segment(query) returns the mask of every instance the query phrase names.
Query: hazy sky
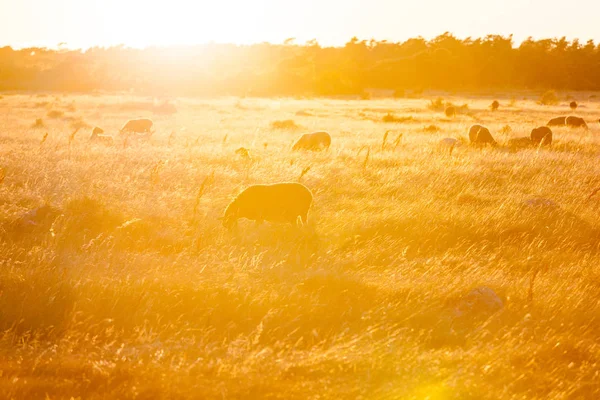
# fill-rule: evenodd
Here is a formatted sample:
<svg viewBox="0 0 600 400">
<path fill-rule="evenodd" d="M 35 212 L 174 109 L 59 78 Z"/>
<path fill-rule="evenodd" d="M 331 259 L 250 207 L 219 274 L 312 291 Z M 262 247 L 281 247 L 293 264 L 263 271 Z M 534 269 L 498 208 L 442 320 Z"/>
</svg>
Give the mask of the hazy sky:
<svg viewBox="0 0 600 400">
<path fill-rule="evenodd" d="M 487 34 L 513 34 L 517 43 L 529 36 L 536 38 L 561 37 L 578 38 L 583 42 L 591 38 L 600 43 L 600 0 L 409 0 L 307 0 L 297 1 L 275 0 L 53 0 L 0 0 L 0 13 L 4 17 L 0 27 L 0 44 L 21 47 L 33 45 L 55 47 L 62 41 L 72 48 L 121 44 L 138 47 L 153 45 L 205 43 L 211 41 L 220 42 L 249 43 L 267 41 L 280 43 L 287 38 L 295 37 L 300 44 L 314 38 L 324 45 L 346 43 L 352 36 L 367 39 L 398 41 L 417 36 L 432 38 L 448 30 L 460 38 L 483 36 Z"/>
</svg>

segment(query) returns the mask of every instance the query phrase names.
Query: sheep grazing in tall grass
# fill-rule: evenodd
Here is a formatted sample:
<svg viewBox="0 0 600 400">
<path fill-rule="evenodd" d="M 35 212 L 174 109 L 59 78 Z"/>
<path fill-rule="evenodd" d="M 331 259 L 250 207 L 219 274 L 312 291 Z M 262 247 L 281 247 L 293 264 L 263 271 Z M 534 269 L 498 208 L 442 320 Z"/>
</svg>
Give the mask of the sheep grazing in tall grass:
<svg viewBox="0 0 600 400">
<path fill-rule="evenodd" d="M 318 132 L 307 134 L 302 135 L 298 141 L 294 144 L 292 149 L 293 151 L 302 150 L 309 150 L 313 151 L 317 150 L 328 149 L 331 143 L 331 138 L 330 134 L 326 132 L 322 131 Z"/>
<path fill-rule="evenodd" d="M 498 110 L 500 105 L 498 101 L 496 100 L 494 100 L 490 106 L 490 108 L 493 112 L 494 111 Z"/>
<path fill-rule="evenodd" d="M 114 145 L 114 139 L 112 135 L 107 135 L 103 134 L 104 130 L 98 127 L 95 127 L 92 132 L 89 139 L 90 142 L 110 146 Z"/>
<path fill-rule="evenodd" d="M 149 119 L 141 118 L 143 119 L 135 119 L 127 121 L 119 131 L 120 134 L 127 134 L 131 133 L 140 134 L 149 134 L 153 132 L 152 130 L 153 126 L 153 121 Z"/>
<path fill-rule="evenodd" d="M 570 116 L 568 117 L 567 117 L 565 122 L 566 126 L 570 127 L 571 128 L 581 128 L 588 129 L 587 123 L 586 123 L 584 119 L 579 117 L 574 116 Z"/>
<path fill-rule="evenodd" d="M 531 147 L 533 143 L 532 142 L 531 138 L 527 137 L 519 137 L 521 138 L 516 138 L 510 139 L 507 143 L 507 147 L 508 145 L 509 149 L 515 151 L 519 149 L 523 149 Z"/>
<path fill-rule="evenodd" d="M 447 106 L 444 111 L 446 116 L 449 118 L 452 118 L 456 116 L 456 108 L 453 106 Z"/>
<path fill-rule="evenodd" d="M 254 185 L 247 188 L 238 195 L 227 207 L 222 218 L 223 224 L 226 228 L 231 229 L 235 227 L 238 219 L 243 218 L 256 221 L 258 224 L 264 221 L 277 222 L 288 222 L 296 225 L 298 217 L 300 217 L 303 225 L 307 224 L 308 213 L 312 203 L 313 197 L 311 191 L 304 185 L 297 183 L 277 183 L 268 185 Z"/>
<path fill-rule="evenodd" d="M 550 127 L 553 126 L 565 126 L 567 117 L 563 116 L 559 117 L 557 117 L 550 119 L 546 126 Z"/>
<path fill-rule="evenodd" d="M 573 111 L 577 109 L 578 105 L 579 104 L 575 101 L 571 101 L 571 103 L 569 105 L 571 110 L 573 110 Z"/>
<path fill-rule="evenodd" d="M 537 146 L 538 145 L 546 146 L 551 145 L 552 141 L 552 130 L 546 126 L 542 126 L 537 128 L 532 129 L 530 136 L 532 143 Z"/>
<path fill-rule="evenodd" d="M 484 145 L 489 144 L 493 146 L 497 146 L 497 143 L 492 136 L 489 130 L 485 127 L 476 124 L 472 126 L 469 130 L 469 139 L 472 144 L 480 145 Z"/>
</svg>

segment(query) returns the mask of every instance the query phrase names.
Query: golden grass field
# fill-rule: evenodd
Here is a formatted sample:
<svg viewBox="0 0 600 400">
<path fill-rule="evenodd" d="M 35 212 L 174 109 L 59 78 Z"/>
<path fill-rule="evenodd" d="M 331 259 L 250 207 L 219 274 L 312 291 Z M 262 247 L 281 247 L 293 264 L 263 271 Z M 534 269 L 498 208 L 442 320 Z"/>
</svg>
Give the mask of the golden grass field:
<svg viewBox="0 0 600 400">
<path fill-rule="evenodd" d="M 600 195 L 589 196 L 600 184 L 600 101 L 586 98 L 575 114 L 586 118 L 590 131 L 555 128 L 552 147 L 509 152 L 504 147 L 478 149 L 465 144 L 450 153 L 437 145 L 444 137 L 467 138 L 468 127 L 476 122 L 487 126 L 501 145 L 556 116 L 572 114 L 565 96 L 557 106 L 537 106 L 537 95 L 511 101 L 511 95 L 500 97 L 500 111 L 487 109 L 493 98 L 448 96 L 444 99 L 469 108 L 453 119 L 428 108 L 430 98 L 387 100 L 279 99 L 174 99 L 172 113 L 151 98 L 128 96 L 21 95 L 0 98 L 0 338 L 0 398 L 13 399 L 431 399 L 592 399 L 600 396 Z M 310 167 L 301 180 L 315 195 L 307 227 L 241 220 L 237 231 L 228 232 L 217 219 L 237 193 L 251 184 L 296 181 Z M 73 121 L 81 120 L 114 135 L 128 118 L 151 117 L 157 130 L 149 143 L 105 147 L 88 143 L 91 126 L 80 130 L 69 145 Z M 451 310 L 472 288 L 488 286 L 503 299 L 504 308 L 492 314 L 455 320 Z M 292 142 L 303 133 L 324 129 L 333 135 L 331 150 L 323 152 L 290 152 Z M 273 121 L 293 120 L 298 129 L 272 129 Z M 524 202 L 541 197 L 558 205 L 529 207 Z M 251 161 L 235 154 L 241 146 L 250 149 Z M 382 123 L 388 112 L 400 123 Z M 387 145 L 382 151 L 382 138 L 388 129 Z M 45 127 L 31 127 L 41 117 Z"/>
</svg>

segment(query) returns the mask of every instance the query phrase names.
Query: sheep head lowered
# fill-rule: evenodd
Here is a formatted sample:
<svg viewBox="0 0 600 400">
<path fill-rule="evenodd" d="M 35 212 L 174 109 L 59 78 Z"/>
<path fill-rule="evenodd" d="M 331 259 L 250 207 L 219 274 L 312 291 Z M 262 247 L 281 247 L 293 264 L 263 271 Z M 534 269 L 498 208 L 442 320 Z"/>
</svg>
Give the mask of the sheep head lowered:
<svg viewBox="0 0 600 400">
<path fill-rule="evenodd" d="M 314 133 L 306 134 L 302 135 L 298 141 L 293 146 L 292 150 L 320 150 L 324 148 L 327 149 L 330 147 L 331 141 L 331 136 L 326 132 L 316 132 Z"/>
<path fill-rule="evenodd" d="M 312 194 L 310 190 L 303 185 L 298 183 L 277 183 L 269 185 L 254 185 L 247 188 L 243 191 L 228 205 L 222 218 L 224 226 L 229 229 L 233 228 L 236 224 L 238 219 L 244 218 L 256 221 L 259 223 L 263 221 L 278 222 L 288 222 L 295 225 L 299 216 L 303 224 L 307 224 L 307 216 L 312 203 Z"/>
<path fill-rule="evenodd" d="M 129 133 L 152 133 L 153 124 L 152 120 L 143 118 L 145 119 L 136 119 L 127 121 L 123 126 L 119 132 L 120 134 Z"/>
</svg>

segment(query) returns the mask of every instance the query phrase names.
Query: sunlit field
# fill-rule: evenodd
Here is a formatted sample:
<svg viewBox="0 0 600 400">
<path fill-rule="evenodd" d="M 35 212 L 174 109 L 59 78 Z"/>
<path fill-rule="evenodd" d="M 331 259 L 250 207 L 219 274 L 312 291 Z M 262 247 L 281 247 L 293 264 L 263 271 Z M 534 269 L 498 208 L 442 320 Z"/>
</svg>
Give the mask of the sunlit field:
<svg viewBox="0 0 600 400">
<path fill-rule="evenodd" d="M 600 193 L 591 195 L 600 185 L 600 101 L 589 93 L 577 95 L 580 107 L 571 112 L 566 93 L 560 93 L 557 106 L 538 105 L 539 93 L 503 93 L 498 112 L 488 108 L 494 98 L 442 95 L 424 94 L 417 99 L 334 99 L 174 98 L 167 101 L 127 95 L 2 95 L 0 105 L 0 399 L 218 399 L 255 398 L 286 399 L 591 399 L 600 398 Z M 250 184 L 301 181 L 315 196 L 306 226 L 241 220 L 236 230 L 228 231 L 218 219 L 230 201 Z M 561 114 L 585 117 L 590 129 L 555 128 L 552 146 L 513 151 L 504 145 L 513 137 L 529 136 L 530 130 Z M 117 132 L 129 118 L 151 117 L 156 130 L 149 142 L 124 142 Z M 323 129 L 332 135 L 331 149 L 322 152 L 290 151 L 299 135 Z M 501 299 L 501 308 L 472 310 L 463 304 L 471 290 L 485 286 Z M 475 123 L 488 126 L 499 147 L 470 147 L 467 129 Z M 94 125 L 115 136 L 113 147 L 90 143 L 88 139 Z M 449 101 L 459 110 L 455 117 L 447 117 L 442 106 Z M 447 136 L 462 141 L 452 149 L 439 144 Z M 249 149 L 249 158 L 235 151 L 241 147 Z"/>
</svg>

